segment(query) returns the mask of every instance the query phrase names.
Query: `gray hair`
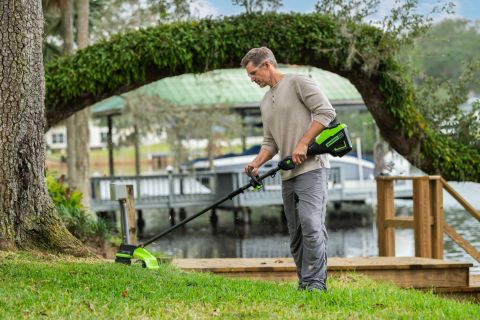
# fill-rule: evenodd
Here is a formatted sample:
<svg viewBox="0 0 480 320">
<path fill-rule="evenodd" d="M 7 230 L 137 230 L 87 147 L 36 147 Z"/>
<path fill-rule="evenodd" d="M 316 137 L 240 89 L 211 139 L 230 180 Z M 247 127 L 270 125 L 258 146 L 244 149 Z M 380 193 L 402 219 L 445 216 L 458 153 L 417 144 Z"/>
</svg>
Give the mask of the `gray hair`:
<svg viewBox="0 0 480 320">
<path fill-rule="evenodd" d="M 274 67 L 277 67 L 277 62 L 273 53 L 269 48 L 265 47 L 262 47 L 258 48 L 253 48 L 242 58 L 241 65 L 244 69 L 248 64 L 250 61 L 256 67 L 258 66 L 265 61 L 270 61 Z"/>
</svg>

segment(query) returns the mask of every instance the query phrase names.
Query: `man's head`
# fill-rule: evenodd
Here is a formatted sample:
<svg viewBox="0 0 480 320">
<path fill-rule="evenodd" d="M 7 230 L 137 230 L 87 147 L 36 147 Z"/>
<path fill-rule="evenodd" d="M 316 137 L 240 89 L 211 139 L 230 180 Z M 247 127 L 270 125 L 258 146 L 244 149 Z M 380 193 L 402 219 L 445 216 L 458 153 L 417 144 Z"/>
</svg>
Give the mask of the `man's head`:
<svg viewBox="0 0 480 320">
<path fill-rule="evenodd" d="M 272 83 L 272 74 L 276 72 L 277 63 L 274 55 L 272 51 L 266 47 L 252 48 L 243 58 L 241 62 L 241 67 L 245 68 L 251 80 L 256 83 L 261 87 L 268 85 L 272 86 L 275 83 Z"/>
</svg>

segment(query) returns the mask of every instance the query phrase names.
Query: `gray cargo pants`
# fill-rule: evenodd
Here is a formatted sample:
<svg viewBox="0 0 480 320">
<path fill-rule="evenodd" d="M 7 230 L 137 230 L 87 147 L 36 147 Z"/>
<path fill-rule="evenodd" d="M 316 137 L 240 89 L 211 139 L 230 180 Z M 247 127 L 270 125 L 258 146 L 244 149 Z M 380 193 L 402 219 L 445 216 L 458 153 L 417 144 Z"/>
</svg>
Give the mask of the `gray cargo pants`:
<svg viewBox="0 0 480 320">
<path fill-rule="evenodd" d="M 326 283 L 327 277 L 327 241 L 328 237 L 325 225 L 325 219 L 327 196 L 328 169 L 322 168 L 301 174 L 291 179 L 282 182 L 282 194 L 284 206 L 290 237 L 290 246 L 292 255 L 296 264 L 299 283 L 299 288 L 316 289 L 327 289 Z"/>
</svg>

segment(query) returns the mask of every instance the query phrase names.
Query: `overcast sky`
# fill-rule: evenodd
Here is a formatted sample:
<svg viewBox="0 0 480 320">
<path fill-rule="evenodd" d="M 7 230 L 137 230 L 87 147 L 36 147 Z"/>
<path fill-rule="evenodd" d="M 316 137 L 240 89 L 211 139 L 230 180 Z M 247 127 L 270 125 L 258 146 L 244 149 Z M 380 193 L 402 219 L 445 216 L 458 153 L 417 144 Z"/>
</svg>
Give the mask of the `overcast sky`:
<svg viewBox="0 0 480 320">
<path fill-rule="evenodd" d="M 222 15 L 226 16 L 236 14 L 243 12 L 243 8 L 237 6 L 233 6 L 231 0 L 195 0 L 193 9 L 197 11 L 199 16 L 217 16 Z M 462 17 L 472 20 L 480 20 L 480 0 L 452 0 L 451 2 L 456 3 L 455 12 L 456 12 L 455 16 Z M 283 6 L 279 11 L 286 12 L 294 11 L 297 12 L 310 12 L 314 11 L 316 0 L 283 0 Z M 421 13 L 427 13 L 431 11 L 432 7 L 440 2 L 444 3 L 448 1 L 430 0 L 419 0 L 419 8 Z M 378 13 L 381 17 L 381 15 L 389 12 L 396 0 L 383 0 Z M 436 19 L 441 19 L 446 16 L 438 17 Z"/>
</svg>

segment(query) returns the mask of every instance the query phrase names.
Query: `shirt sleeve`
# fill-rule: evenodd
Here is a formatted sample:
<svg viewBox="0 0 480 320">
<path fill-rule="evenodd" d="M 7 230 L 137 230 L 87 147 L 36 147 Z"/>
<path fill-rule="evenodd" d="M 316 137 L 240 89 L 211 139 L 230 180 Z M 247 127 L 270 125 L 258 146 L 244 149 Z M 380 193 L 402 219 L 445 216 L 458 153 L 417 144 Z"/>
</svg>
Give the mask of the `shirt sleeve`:
<svg viewBox="0 0 480 320">
<path fill-rule="evenodd" d="M 328 99 L 323 93 L 320 89 L 318 85 L 310 78 L 306 76 L 298 76 L 295 81 L 296 87 L 296 91 L 298 96 L 307 108 L 311 111 L 312 119 L 318 122 L 326 127 L 335 119 L 336 113 L 334 109 Z"/>
<path fill-rule="evenodd" d="M 276 154 L 278 153 L 278 147 L 268 127 L 264 124 L 263 128 L 264 134 L 262 145 L 262 149 L 263 148 L 271 152 L 275 155 Z"/>
</svg>

